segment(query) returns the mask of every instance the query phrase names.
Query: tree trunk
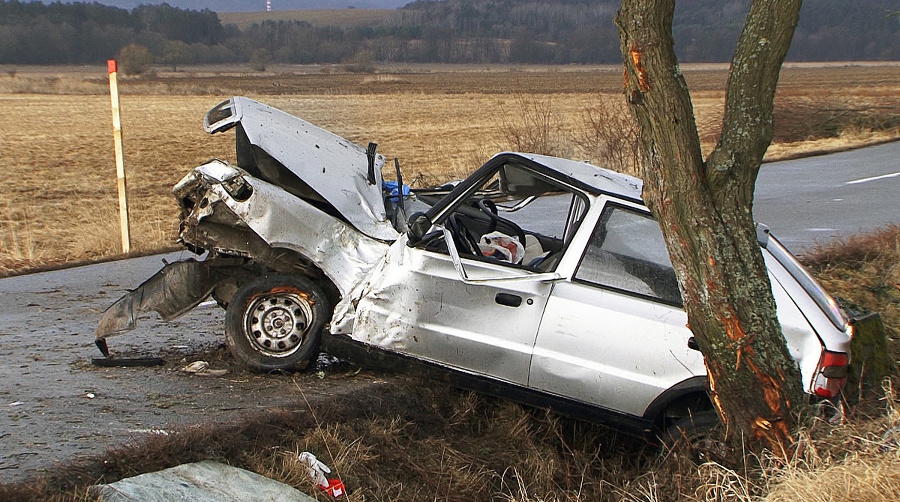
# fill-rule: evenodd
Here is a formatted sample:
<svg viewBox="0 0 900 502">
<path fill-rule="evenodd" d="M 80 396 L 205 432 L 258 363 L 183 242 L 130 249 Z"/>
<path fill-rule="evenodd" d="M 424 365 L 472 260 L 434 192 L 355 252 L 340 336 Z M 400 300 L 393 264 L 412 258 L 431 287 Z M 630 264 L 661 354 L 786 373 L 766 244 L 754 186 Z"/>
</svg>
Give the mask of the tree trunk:
<svg viewBox="0 0 900 502">
<path fill-rule="evenodd" d="M 776 81 L 798 18 L 800 0 L 754 0 L 734 56 L 729 79 L 720 142 L 705 162 L 702 156 L 688 87 L 676 60 L 671 30 L 675 0 L 623 0 L 616 18 L 625 68 L 626 96 L 639 126 L 645 157 L 643 164 L 644 200 L 659 221 L 680 285 L 690 326 L 707 364 L 711 399 L 731 431 L 739 430 L 749 443 L 784 456 L 796 419 L 793 412 L 805 399 L 798 369 L 789 354 L 776 315 L 776 308 L 752 218 L 753 191 L 761 160 L 772 138 L 772 114 Z"/>
</svg>

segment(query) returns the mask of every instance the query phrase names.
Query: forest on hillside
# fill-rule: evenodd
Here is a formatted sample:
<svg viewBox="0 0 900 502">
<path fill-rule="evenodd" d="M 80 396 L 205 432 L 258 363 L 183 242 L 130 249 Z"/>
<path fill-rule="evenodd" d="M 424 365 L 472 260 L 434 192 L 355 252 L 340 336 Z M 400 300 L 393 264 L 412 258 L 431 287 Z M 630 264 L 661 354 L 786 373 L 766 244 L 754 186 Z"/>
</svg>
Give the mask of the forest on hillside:
<svg viewBox="0 0 900 502">
<path fill-rule="evenodd" d="M 617 30 L 613 22 L 618 0 L 417 0 L 368 25 L 315 24 L 285 19 L 256 23 L 244 29 L 222 24 L 216 12 L 178 9 L 167 4 L 144 5 L 128 10 L 92 3 L 45 3 L 0 0 L 0 64 L 72 64 L 101 63 L 116 56 L 127 45 L 145 46 L 157 64 L 249 62 L 252 58 L 281 63 L 335 63 L 351 61 L 407 63 L 527 63 L 562 64 L 615 63 L 620 61 Z M 863 60 L 900 60 L 900 11 L 893 0 L 806 0 L 788 59 L 798 61 Z M 673 33 L 681 62 L 720 62 L 729 60 L 749 6 L 749 0 L 679 0 L 676 5 Z"/>
</svg>

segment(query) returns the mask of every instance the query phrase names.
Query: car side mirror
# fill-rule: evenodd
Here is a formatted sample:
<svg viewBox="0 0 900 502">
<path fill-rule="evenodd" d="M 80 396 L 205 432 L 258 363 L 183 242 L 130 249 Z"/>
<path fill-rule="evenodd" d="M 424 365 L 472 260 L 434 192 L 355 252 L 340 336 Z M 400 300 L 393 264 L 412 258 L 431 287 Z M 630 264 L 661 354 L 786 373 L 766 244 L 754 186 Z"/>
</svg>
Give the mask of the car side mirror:
<svg viewBox="0 0 900 502">
<path fill-rule="evenodd" d="M 407 233 L 408 237 L 408 244 L 411 246 L 418 244 L 426 233 L 432 228 L 432 222 L 424 212 L 415 212 L 409 219 L 409 228 Z"/>
</svg>

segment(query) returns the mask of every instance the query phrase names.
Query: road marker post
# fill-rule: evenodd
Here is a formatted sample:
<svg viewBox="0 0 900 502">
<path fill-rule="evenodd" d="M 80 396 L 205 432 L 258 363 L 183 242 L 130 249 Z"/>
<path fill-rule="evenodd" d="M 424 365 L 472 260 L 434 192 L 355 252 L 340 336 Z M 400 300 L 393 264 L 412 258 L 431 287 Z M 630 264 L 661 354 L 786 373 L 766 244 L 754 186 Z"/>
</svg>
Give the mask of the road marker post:
<svg viewBox="0 0 900 502">
<path fill-rule="evenodd" d="M 108 60 L 107 63 L 109 79 L 111 103 L 117 182 L 122 249 L 125 254 L 130 253 L 130 234 L 127 197 L 126 190 L 127 186 L 124 167 L 123 154 L 123 148 L 118 87 L 117 82 L 117 60 Z"/>
</svg>

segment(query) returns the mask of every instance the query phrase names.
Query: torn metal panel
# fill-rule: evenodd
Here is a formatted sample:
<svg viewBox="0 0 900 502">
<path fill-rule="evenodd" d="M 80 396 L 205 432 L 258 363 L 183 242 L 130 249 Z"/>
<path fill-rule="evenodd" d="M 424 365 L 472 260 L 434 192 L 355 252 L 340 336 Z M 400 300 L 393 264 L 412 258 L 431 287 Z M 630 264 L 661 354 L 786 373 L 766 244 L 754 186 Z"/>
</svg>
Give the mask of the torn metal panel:
<svg viewBox="0 0 900 502">
<path fill-rule="evenodd" d="M 198 248 L 211 249 L 222 254 L 248 257 L 276 270 L 286 270 L 294 257 L 299 256 L 321 269 L 342 294 L 349 292 L 388 249 L 388 245 L 362 234 L 343 221 L 325 213 L 319 208 L 267 182 L 251 177 L 239 169 L 219 161 L 213 161 L 197 168 L 177 185 L 175 191 L 183 208 L 181 240 Z M 294 253 L 286 257 L 284 250 L 289 250 Z"/>
<path fill-rule="evenodd" d="M 208 133 L 216 133 L 229 129 L 239 122 L 251 144 L 261 148 L 311 187 L 328 202 L 359 231 L 372 238 L 389 241 L 399 237 L 386 215 L 383 198 L 381 169 L 384 164 L 384 157 L 373 152 L 371 163 L 365 149 L 339 136 L 277 109 L 244 97 L 235 97 L 222 103 L 208 113 L 204 125 Z"/>
<path fill-rule="evenodd" d="M 222 270 L 210 266 L 210 262 L 200 262 L 191 259 L 168 264 L 156 274 L 136 288 L 122 297 L 105 311 L 98 324 L 96 337 L 100 339 L 120 334 L 135 328 L 137 318 L 140 314 L 155 311 L 165 320 L 171 320 L 194 308 L 208 296 L 222 277 Z"/>
<path fill-rule="evenodd" d="M 319 267 L 343 295 L 350 292 L 354 287 L 388 250 L 388 245 L 364 235 L 340 220 L 324 213 L 313 205 L 263 181 L 248 177 L 246 181 L 253 189 L 253 194 L 245 201 L 236 200 L 220 185 L 214 185 L 209 188 L 243 223 L 274 249 L 288 249 L 298 253 Z"/>
<path fill-rule="evenodd" d="M 368 331 L 357 323 L 357 313 L 360 302 L 365 298 L 367 302 L 374 302 L 389 309 L 395 306 L 399 299 L 387 291 L 397 284 L 398 275 L 388 273 L 388 259 L 385 255 L 367 274 L 335 307 L 329 331 L 333 334 L 357 334 L 353 338 L 362 337 L 362 341 L 375 346 L 397 350 L 404 348 L 408 330 L 410 315 L 415 316 L 417 312 L 415 298 L 404 310 L 404 317 L 400 317 L 400 311 L 390 320 L 382 319 L 383 323 L 378 326 L 378 334 Z M 405 299 L 407 295 L 400 295 Z"/>
<path fill-rule="evenodd" d="M 352 333 L 354 323 L 356 319 L 356 310 L 360 299 L 369 294 L 373 285 L 372 281 L 377 279 L 382 276 L 384 268 L 386 264 L 385 258 L 382 258 L 351 291 L 344 295 L 340 301 L 335 305 L 334 311 L 329 330 L 331 334 L 348 334 Z"/>
</svg>

